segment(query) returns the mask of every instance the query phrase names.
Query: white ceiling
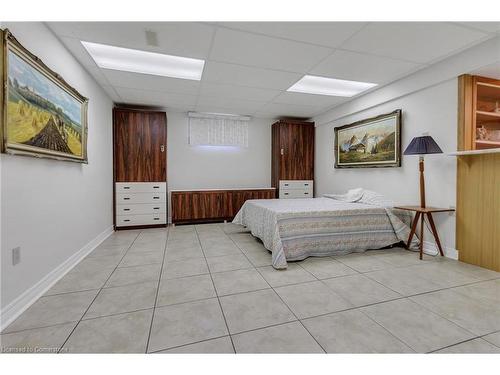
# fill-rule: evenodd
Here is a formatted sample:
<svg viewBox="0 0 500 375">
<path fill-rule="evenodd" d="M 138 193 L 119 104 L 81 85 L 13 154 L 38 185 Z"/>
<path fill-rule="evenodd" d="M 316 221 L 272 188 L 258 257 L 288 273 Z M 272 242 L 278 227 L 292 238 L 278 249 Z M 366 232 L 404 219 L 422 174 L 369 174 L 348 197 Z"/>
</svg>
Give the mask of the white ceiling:
<svg viewBox="0 0 500 375">
<path fill-rule="evenodd" d="M 179 111 L 221 112 L 269 118 L 285 116 L 312 117 L 351 99 L 286 92 L 288 88 L 306 74 L 376 83 L 380 86 L 387 84 L 483 41 L 500 33 L 500 23 L 458 23 L 440 22 L 436 23 L 296 22 L 267 22 L 201 23 L 161 22 L 157 23 L 115 22 L 90 23 L 52 22 L 47 24 L 66 46 L 94 77 L 116 103 L 160 106 Z M 102 69 L 98 67 L 81 44 L 81 40 L 206 60 L 201 82 Z M 153 46 L 147 44 L 146 31 L 155 31 L 159 45 Z"/>
</svg>

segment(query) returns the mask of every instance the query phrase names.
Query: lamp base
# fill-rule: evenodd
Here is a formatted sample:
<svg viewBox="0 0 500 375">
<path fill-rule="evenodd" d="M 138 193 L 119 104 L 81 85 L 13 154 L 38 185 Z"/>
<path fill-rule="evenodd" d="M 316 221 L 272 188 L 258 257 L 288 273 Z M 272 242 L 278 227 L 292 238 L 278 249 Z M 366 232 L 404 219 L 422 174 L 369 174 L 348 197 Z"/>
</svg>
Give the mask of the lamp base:
<svg viewBox="0 0 500 375">
<path fill-rule="evenodd" d="M 426 207 L 425 194 L 425 188 L 424 169 L 424 157 L 420 155 L 419 159 L 419 163 L 420 181 L 420 204 L 421 208 L 425 208 Z"/>
</svg>

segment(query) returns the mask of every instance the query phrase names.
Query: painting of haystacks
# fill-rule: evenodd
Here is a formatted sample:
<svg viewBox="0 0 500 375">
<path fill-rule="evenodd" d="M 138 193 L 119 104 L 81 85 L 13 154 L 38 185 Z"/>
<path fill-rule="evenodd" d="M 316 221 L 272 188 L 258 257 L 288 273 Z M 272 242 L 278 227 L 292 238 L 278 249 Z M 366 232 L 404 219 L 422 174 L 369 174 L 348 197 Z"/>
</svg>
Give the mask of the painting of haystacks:
<svg viewBox="0 0 500 375">
<path fill-rule="evenodd" d="M 379 167 L 400 166 L 400 140 L 401 118 L 401 111 L 398 110 L 391 113 L 360 121 L 350 124 L 335 128 L 335 168 Z"/>
<path fill-rule="evenodd" d="M 46 156 L 86 162 L 86 99 L 82 97 L 70 87 L 59 77 L 21 47 L 17 45 L 17 40 L 6 38 L 6 88 L 4 97 L 5 119 L 4 129 L 6 142 L 5 150 L 39 156 Z"/>
</svg>

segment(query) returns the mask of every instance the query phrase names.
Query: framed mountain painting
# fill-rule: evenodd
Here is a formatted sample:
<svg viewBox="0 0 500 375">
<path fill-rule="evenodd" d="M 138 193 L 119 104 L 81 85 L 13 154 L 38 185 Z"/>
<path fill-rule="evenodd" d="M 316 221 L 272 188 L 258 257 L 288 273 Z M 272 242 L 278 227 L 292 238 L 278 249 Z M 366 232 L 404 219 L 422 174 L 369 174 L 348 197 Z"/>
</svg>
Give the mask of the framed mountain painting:
<svg viewBox="0 0 500 375">
<path fill-rule="evenodd" d="M 70 86 L 56 73 L 51 70 L 38 58 L 32 54 L 21 45 L 7 29 L 2 32 L 2 56 L 0 66 L 2 73 L 2 84 L 3 88 L 1 97 L 2 107 L 2 152 L 28 155 L 74 161 L 83 163 L 87 163 L 87 112 L 88 100 Z"/>
<path fill-rule="evenodd" d="M 339 127 L 334 128 L 335 136 L 334 146 L 335 158 L 335 168 L 362 168 L 385 167 L 397 167 L 401 166 L 401 110 L 399 109 L 394 112 L 367 119 Z"/>
</svg>

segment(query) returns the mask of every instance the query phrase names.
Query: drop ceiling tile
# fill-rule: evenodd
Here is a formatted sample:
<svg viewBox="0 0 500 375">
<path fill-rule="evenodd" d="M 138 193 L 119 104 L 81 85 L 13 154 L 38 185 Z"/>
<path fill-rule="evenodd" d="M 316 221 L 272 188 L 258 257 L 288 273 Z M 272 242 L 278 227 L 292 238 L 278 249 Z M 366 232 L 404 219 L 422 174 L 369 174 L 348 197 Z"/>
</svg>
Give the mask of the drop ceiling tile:
<svg viewBox="0 0 500 375">
<path fill-rule="evenodd" d="M 329 48 L 315 46 L 307 44 L 253 34 L 221 28 L 218 28 L 216 33 L 209 59 L 220 62 L 225 62 L 258 67 L 301 73 L 307 71 L 332 52 Z"/>
<path fill-rule="evenodd" d="M 75 39 L 123 47 L 188 57 L 206 59 L 215 28 L 206 24 L 190 22 L 48 22 L 49 26 L 58 36 L 75 38 Z M 156 32 L 158 46 L 148 45 L 146 38 L 146 30 Z"/>
<path fill-rule="evenodd" d="M 379 23 L 372 23 L 368 25 L 342 45 L 342 49 L 368 53 L 420 63 L 427 63 L 445 56 L 485 39 L 487 34 L 450 23 L 440 22 L 381 22 Z"/>
<path fill-rule="evenodd" d="M 269 103 L 255 113 L 256 116 L 287 117 L 301 117 L 308 118 L 313 116 L 319 112 L 317 111 L 321 111 L 322 107 L 314 106 L 300 105 L 277 103 Z"/>
<path fill-rule="evenodd" d="M 264 106 L 267 103 L 263 101 L 255 101 L 235 99 L 222 98 L 218 97 L 204 96 L 199 96 L 197 105 L 201 107 L 208 108 L 214 107 L 215 108 L 221 108 L 232 109 L 236 110 L 240 114 L 251 113 L 258 110 Z"/>
<path fill-rule="evenodd" d="M 249 100 L 258 101 L 269 101 L 276 97 L 281 91 L 251 87 L 212 83 L 208 82 L 201 83 L 200 96 L 208 96 L 224 98 Z"/>
<path fill-rule="evenodd" d="M 280 90 L 285 90 L 302 77 L 302 74 L 277 71 L 273 70 L 258 68 L 232 64 L 207 61 L 203 73 L 202 82 L 208 82 L 230 84 L 252 87 L 264 88 Z"/>
<path fill-rule="evenodd" d="M 172 93 L 168 93 L 149 90 L 143 90 L 126 88 L 116 87 L 115 90 L 117 91 L 123 102 L 127 103 L 156 105 L 168 107 L 183 108 L 194 108 L 197 98 L 195 95 L 189 95 Z"/>
<path fill-rule="evenodd" d="M 405 61 L 347 51 L 337 50 L 309 72 L 310 74 L 332 78 L 360 81 L 380 84 L 389 82 L 400 77 L 406 73 L 412 72 L 423 65 Z"/>
<path fill-rule="evenodd" d="M 297 41 L 332 47 L 338 47 L 350 37 L 364 26 L 367 22 L 225 22 L 220 25 L 232 28 L 266 35 L 276 37 L 285 38 Z"/>
<path fill-rule="evenodd" d="M 143 74 L 118 71 L 106 69 L 101 69 L 109 83 L 115 87 L 120 87 L 167 92 L 196 95 L 199 89 L 200 83 L 199 81 L 179 79 Z"/>
<path fill-rule="evenodd" d="M 317 107 L 321 107 L 330 106 L 344 102 L 350 98 L 331 96 L 321 95 L 300 93 L 292 92 L 283 92 L 271 102 L 276 103 L 299 105 L 305 105 Z"/>
<path fill-rule="evenodd" d="M 80 42 L 80 41 L 72 38 L 64 37 L 60 37 L 61 41 L 65 46 L 73 55 L 78 61 L 82 65 L 91 73 L 98 82 L 104 84 L 108 84 L 108 83 L 102 71 L 96 64 Z"/>
</svg>

